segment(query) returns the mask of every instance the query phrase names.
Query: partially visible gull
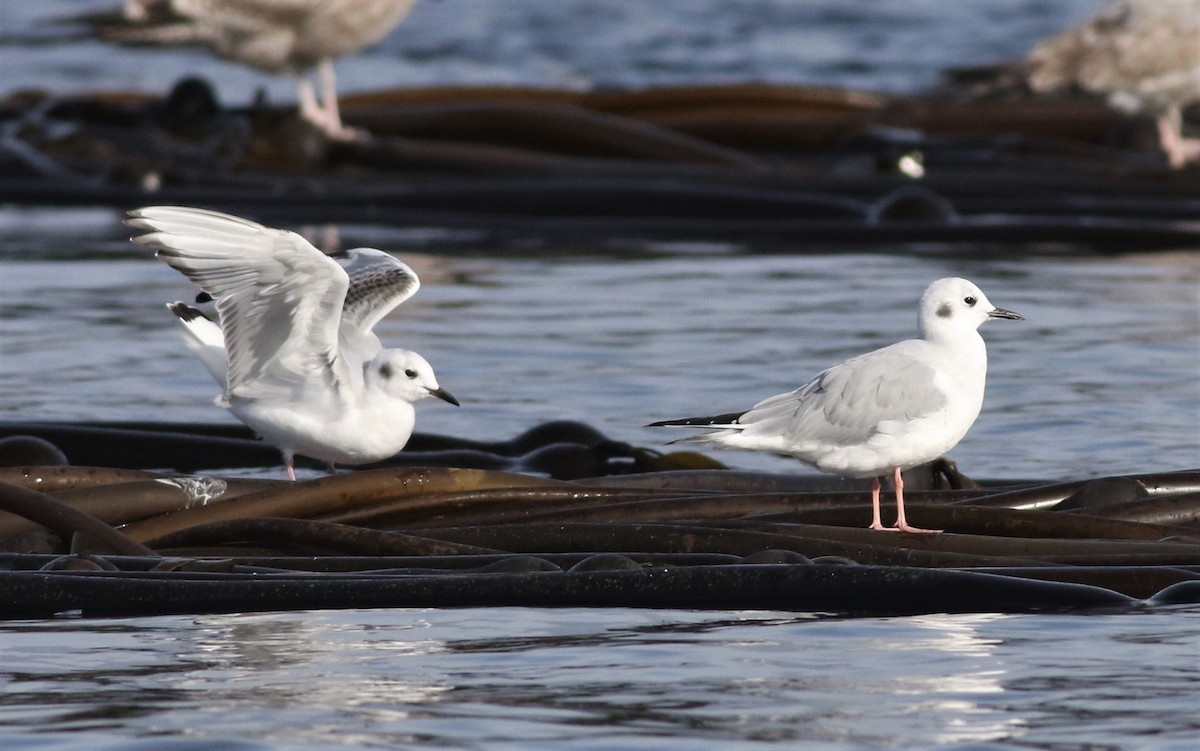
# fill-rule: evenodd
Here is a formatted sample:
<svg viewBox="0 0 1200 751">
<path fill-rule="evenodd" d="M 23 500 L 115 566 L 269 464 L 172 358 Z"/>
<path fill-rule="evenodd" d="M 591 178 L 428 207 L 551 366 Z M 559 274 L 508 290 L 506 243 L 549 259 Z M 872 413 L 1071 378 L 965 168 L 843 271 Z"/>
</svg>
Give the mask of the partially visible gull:
<svg viewBox="0 0 1200 751">
<path fill-rule="evenodd" d="M 125 44 L 205 47 L 218 56 L 268 73 L 298 76 L 300 113 L 331 137 L 345 140 L 355 134 L 341 123 L 332 61 L 378 42 L 405 18 L 416 0 L 126 0 L 118 22 L 98 24 L 98 33 L 105 39 Z M 322 87 L 320 102 L 306 74 L 315 67 Z"/>
<path fill-rule="evenodd" d="M 1182 136 L 1182 109 L 1189 104 L 1200 100 L 1200 0 L 1118 0 L 1089 20 L 1038 44 L 1027 57 L 1027 80 L 1033 91 L 1043 93 L 1073 89 L 1105 96 L 1111 105 L 1126 111 L 1142 111 L 1156 116 L 1161 145 L 1173 167 L 1180 167 L 1200 157 L 1200 141 Z"/>
<path fill-rule="evenodd" d="M 344 266 L 293 232 L 274 229 L 237 217 L 197 208 L 158 206 L 130 211 L 128 225 L 149 231 L 132 239 L 156 249 L 158 258 L 179 271 L 214 299 L 220 321 L 211 321 L 199 309 L 180 302 L 167 305 L 184 326 L 185 341 L 224 390 L 218 403 L 281 450 L 289 477 L 294 480 L 293 457 L 298 454 L 324 461 L 332 471 L 334 463 L 357 465 L 388 458 L 406 446 L 416 423 L 413 403 L 430 395 L 457 405 L 456 399 L 440 387 L 430 363 L 413 351 L 383 348 L 372 327 L 419 288 L 419 279 L 409 267 L 383 251 L 365 248 L 347 251 Z"/>
</svg>

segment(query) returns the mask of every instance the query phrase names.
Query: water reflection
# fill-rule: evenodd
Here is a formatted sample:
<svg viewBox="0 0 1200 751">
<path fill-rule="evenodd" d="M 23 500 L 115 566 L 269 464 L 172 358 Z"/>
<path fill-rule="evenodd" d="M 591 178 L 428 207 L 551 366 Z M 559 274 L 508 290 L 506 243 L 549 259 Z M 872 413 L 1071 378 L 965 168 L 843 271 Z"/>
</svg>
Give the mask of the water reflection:
<svg viewBox="0 0 1200 751">
<path fill-rule="evenodd" d="M 374 746 L 568 748 L 753 748 L 802 742 L 813 749 L 948 745 L 988 748 L 1017 741 L 1031 747 L 1064 748 L 1153 732 L 1162 740 L 1189 738 L 1198 729 L 1189 706 L 1200 683 L 1200 612 L 1088 617 L 966 615 L 847 620 L 764 612 L 726 613 L 619 610 L 540 610 L 510 609 L 360 611 L 135 619 L 112 621 L 9 624 L 0 630 L 0 647 L 23 658 L 0 669 L 0 738 L 28 730 L 56 734 L 107 732 L 112 737 L 236 738 L 274 748 Z"/>
</svg>

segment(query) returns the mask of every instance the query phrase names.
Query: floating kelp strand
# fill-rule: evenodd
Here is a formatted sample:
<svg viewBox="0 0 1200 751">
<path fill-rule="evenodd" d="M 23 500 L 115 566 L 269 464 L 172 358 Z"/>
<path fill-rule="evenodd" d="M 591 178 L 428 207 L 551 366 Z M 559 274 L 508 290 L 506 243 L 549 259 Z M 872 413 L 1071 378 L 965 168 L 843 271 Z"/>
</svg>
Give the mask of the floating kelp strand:
<svg viewBox="0 0 1200 751">
<path fill-rule="evenodd" d="M 116 525 L 178 510 L 184 510 L 227 500 L 252 492 L 276 485 L 279 481 L 244 479 L 223 480 L 215 478 L 185 477 L 163 477 L 158 479 L 80 487 L 53 492 L 54 497 L 110 525 Z M 0 540 L 31 529 L 35 524 L 31 521 L 0 513 Z"/>
<path fill-rule="evenodd" d="M 155 555 L 155 551 L 131 539 L 91 516 L 45 494 L 29 490 L 0 480 L 0 509 L 32 520 L 50 529 L 68 542 L 75 534 L 82 534 L 99 541 L 108 547 L 109 551 L 129 555 Z"/>
<path fill-rule="evenodd" d="M 1136 598 L 1147 598 L 1165 588 L 1182 581 L 1200 580 L 1200 572 L 1169 566 L 1119 566 L 1097 565 L 1087 566 L 1020 567 L 968 569 L 982 573 L 995 573 L 1009 576 L 1059 582 L 1083 584 L 1105 588 Z"/>
<path fill-rule="evenodd" d="M 557 443 L 575 443 L 583 445 L 592 445 L 609 439 L 605 435 L 586 423 L 568 420 L 551 420 L 534 426 L 508 440 L 494 441 L 483 441 L 415 431 L 406 448 L 421 452 L 435 452 L 459 450 L 473 450 L 509 457 L 520 456 L 538 448 Z M 252 440 L 255 436 L 246 426 L 234 423 L 151 422 L 135 421 L 89 421 L 69 424 L 99 429 L 126 430 L 141 432 L 162 432 Z M 37 425 L 61 426 L 65 423 L 38 423 Z M 14 424 L 4 423 L 0 427 Z"/>
<path fill-rule="evenodd" d="M 1147 601 L 1149 605 L 1156 606 L 1185 605 L 1194 605 L 1200 601 L 1200 582 L 1188 581 L 1175 584 L 1157 593 Z"/>
<path fill-rule="evenodd" d="M 1167 561 L 1185 564 L 1200 560 L 1200 545 L 1186 543 L 1133 540 L 1008 537 L 956 534 L 949 530 L 944 535 L 926 536 L 888 534 L 881 539 L 881 535 L 873 530 L 803 524 L 789 524 L 731 520 L 711 523 L 696 522 L 695 525 L 730 530 L 746 530 L 811 539 L 834 540 L 849 543 L 863 543 L 931 552 L 967 554 L 1020 561 L 1037 560 L 1062 560 L 1071 556 L 1096 560 L 1127 555 L 1161 555 L 1178 557 Z"/>
<path fill-rule="evenodd" d="M 845 508 L 857 503 L 859 510 L 870 507 L 869 494 L 853 492 L 805 493 L 733 493 L 665 488 L 656 492 L 649 488 L 614 486 L 600 486 L 608 488 L 607 493 L 593 490 L 577 499 L 566 497 L 557 500 L 533 499 L 519 507 L 508 507 L 503 504 L 462 510 L 431 521 L 440 526 L 495 523 L 568 521 L 575 522 L 659 522 L 694 519 L 726 519 L 752 515 L 780 513 L 785 514 L 808 509 Z M 923 500 L 938 498 L 947 491 L 918 491 L 909 496 Z M 424 520 L 419 519 L 412 523 L 425 524 Z"/>
<path fill-rule="evenodd" d="M 1005 507 L 1017 509 L 1040 509 L 1051 508 L 1072 495 L 1088 484 L 1104 478 L 1094 478 L 1089 480 L 1081 480 L 1047 484 L 1001 492 L 957 502 L 962 505 Z M 1125 476 L 1140 484 L 1152 496 L 1200 492 L 1200 471 L 1184 470 L 1186 471 Z"/>
<path fill-rule="evenodd" d="M 380 607 L 636 607 L 710 609 L 762 609 L 877 616 L 972 612 L 1075 612 L 1091 609 L 1127 609 L 1137 601 L 1103 588 L 977 573 L 894 567 L 811 565 L 730 565 L 577 572 L 496 573 L 483 576 L 340 577 L 153 573 L 135 574 L 99 572 L 10 572 L 0 575 L 0 616 L 10 618 L 44 617 L 70 610 L 86 617 Z"/>
<path fill-rule="evenodd" d="M 319 516 L 325 521 L 395 527 L 407 524 L 449 526 L 462 524 L 464 519 L 484 518 L 490 520 L 519 521 L 542 509 L 603 503 L 614 498 L 641 500 L 658 494 L 653 491 L 637 489 L 619 490 L 590 488 L 585 485 L 546 487 L 523 487 L 517 485 L 513 487 L 467 490 L 445 493 L 416 493 L 404 497 L 390 499 L 371 505 Z"/>
<path fill-rule="evenodd" d="M 1200 492 L 1191 492 L 1174 495 L 1158 496 L 1100 507 L 1096 507 L 1072 510 L 1072 514 L 1086 515 L 1090 517 L 1153 524 L 1175 525 L 1190 529 L 1191 534 L 1200 535 Z"/>
<path fill-rule="evenodd" d="M 230 543 L 267 543 L 273 546 L 299 545 L 310 550 L 367 556 L 390 555 L 443 555 L 492 553 L 497 551 L 479 547 L 439 541 L 396 532 L 385 532 L 359 527 L 302 519 L 258 517 L 249 519 L 235 519 L 192 526 L 150 541 L 149 545 L 158 550 L 178 547 L 209 546 Z"/>
<path fill-rule="evenodd" d="M 913 504 L 936 526 L 955 533 L 1020 538 L 1085 538 L 1143 540 L 1155 541 L 1173 535 L 1189 534 L 1189 528 L 1183 527 L 1061 513 L 1050 510 L 1033 511 L 1006 507 L 970 506 L 935 504 Z M 806 508 L 788 512 L 757 515 L 752 518 L 761 521 L 795 522 L 861 528 L 861 503 L 856 505 Z"/>
<path fill-rule="evenodd" d="M 119 469 L 91 466 L 52 466 L 48 467 L 0 467 L 0 481 L 41 492 L 55 492 L 71 489 L 130 482 L 160 478 L 163 474 L 139 470 Z"/>
<path fill-rule="evenodd" d="M 508 554 L 464 554 L 447 556 L 344 556 L 245 558 L 230 558 L 211 561 L 190 559 L 118 556 L 89 556 L 100 564 L 89 568 L 132 572 L 169 571 L 195 573 L 304 574 L 374 576 L 426 576 L 442 574 L 471 575 L 494 570 L 515 556 Z M 965 570 L 1050 581 L 1100 586 L 1134 597 L 1148 597 L 1163 588 L 1181 581 L 1200 579 L 1200 567 L 1189 568 L 1166 566 L 1098 566 L 1039 566 L 969 568 Z M 717 554 L 613 553 L 598 556 L 619 556 L 640 566 L 709 566 L 748 563 L 760 554 L 745 557 Z M 29 571 L 44 570 L 62 555 L 0 555 L 0 571 Z M 579 565 L 595 558 L 596 554 L 541 553 L 536 556 L 564 570 L 578 569 Z M 787 555 L 791 551 L 774 551 Z"/>
<path fill-rule="evenodd" d="M 551 550 L 562 552 L 609 552 L 724 553 L 744 556 L 768 549 L 791 550 L 812 558 L 820 556 L 840 556 L 860 563 L 941 567 L 1042 563 L 1034 559 L 1020 561 L 1008 558 L 958 553 L 940 553 L 889 546 L 884 536 L 876 533 L 878 543 L 852 542 L 775 533 L 684 524 L 565 524 L 527 524 L 404 530 L 410 534 L 505 550 L 515 553 L 533 553 Z"/>
<path fill-rule="evenodd" d="M 1148 549 L 1144 552 L 1097 551 L 1095 555 L 1047 555 L 1042 558 L 1046 563 L 1074 566 L 1163 566 L 1187 568 L 1200 567 L 1200 545 L 1186 544 L 1179 547 Z M 1164 547 L 1170 543 L 1161 543 Z"/>
<path fill-rule="evenodd" d="M 191 510 L 174 512 L 130 524 L 124 528 L 126 535 L 139 540 L 152 539 L 201 523 L 262 516 L 308 518 L 323 516 L 400 497 L 458 491 L 466 489 L 541 486 L 574 488 L 578 486 L 559 481 L 481 470 L 427 467 L 370 470 L 330 476 L 292 483 L 282 483 L 276 487 L 238 497 L 228 502 Z"/>
<path fill-rule="evenodd" d="M 513 555 L 508 553 L 463 554 L 450 555 L 404 555 L 242 556 L 229 556 L 211 559 L 170 556 L 138 556 L 108 555 L 100 556 L 121 571 L 188 570 L 212 571 L 216 567 L 232 566 L 231 572 L 253 573 L 270 572 L 340 573 L 345 574 L 478 573 Z M 621 554 L 645 566 L 709 566 L 741 563 L 744 556 L 724 554 L 684 554 L 627 552 Z M 35 571 L 61 556 L 49 554 L 0 554 L 0 571 Z M 538 555 L 566 570 L 594 555 L 588 552 L 578 553 L 545 552 Z"/>
<path fill-rule="evenodd" d="M 183 434 L 162 430 L 139 430 L 60 423 L 18 423 L 0 425 L 0 432 L 19 431 L 44 438 L 59 447 L 74 463 L 108 467 L 124 467 L 132 469 L 170 468 L 183 472 L 203 471 L 214 467 L 229 468 L 278 465 L 278 451 L 258 440 L 209 435 Z"/>
<path fill-rule="evenodd" d="M 1044 510 L 1051 509 L 1081 486 L 1081 482 L 1071 482 L 1036 486 L 998 492 L 955 502 L 961 505 L 1006 508 L 1017 510 Z"/>
<path fill-rule="evenodd" d="M 1151 496 L 1189 493 L 1200 493 L 1200 469 L 1191 469 L 1182 471 L 1134 475 L 1130 476 L 1143 485 Z"/>
<path fill-rule="evenodd" d="M 41 438 L 34 436 L 17 435 L 0 438 L 0 467 L 23 466 L 67 466 L 70 462 L 64 453 L 55 445 Z"/>
<path fill-rule="evenodd" d="M 558 153 L 651 161 L 730 165 L 752 170 L 765 169 L 764 163 L 746 153 L 730 149 L 668 129 L 625 117 L 620 117 L 561 102 L 504 99 L 496 100 L 481 99 L 402 106 L 361 108 L 355 112 L 354 122 L 365 125 L 376 136 L 419 136 L 421 145 L 428 144 L 430 134 L 442 141 L 459 143 L 476 140 L 481 133 L 503 134 L 505 142 L 545 153 L 548 146 Z"/>
</svg>

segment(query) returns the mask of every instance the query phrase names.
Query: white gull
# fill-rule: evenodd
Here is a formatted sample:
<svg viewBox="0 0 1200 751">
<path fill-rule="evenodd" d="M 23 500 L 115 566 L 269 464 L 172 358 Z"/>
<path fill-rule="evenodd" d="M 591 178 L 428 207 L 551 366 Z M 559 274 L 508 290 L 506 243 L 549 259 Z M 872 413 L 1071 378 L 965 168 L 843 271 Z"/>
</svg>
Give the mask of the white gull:
<svg viewBox="0 0 1200 751">
<path fill-rule="evenodd" d="M 168 306 L 185 326 L 185 341 L 224 389 L 218 403 L 281 450 L 289 477 L 294 480 L 293 457 L 299 454 L 333 464 L 362 465 L 392 456 L 407 444 L 415 425 L 415 402 L 431 395 L 457 405 L 457 400 L 439 386 L 431 365 L 417 353 L 399 349 L 384 349 L 372 329 L 381 318 L 419 289 L 418 276 L 406 265 L 380 250 L 361 248 L 347 251 L 344 267 L 293 232 L 269 228 L 241 218 L 197 208 L 158 206 L 131 210 L 127 224 L 148 231 L 132 240 L 156 249 L 156 256 L 182 273 L 215 299 L 219 325 L 194 307 L 178 302 Z"/>
<path fill-rule="evenodd" d="M 1182 109 L 1200 99 L 1200 0 L 1115 0 L 1091 18 L 1039 43 L 1026 58 L 1029 85 L 1037 93 L 1076 89 L 1106 96 L 1111 105 L 1127 111 L 1145 111 L 1156 117 L 1161 144 L 1172 166 L 1178 168 L 1200 157 L 1200 141 L 1182 136 Z"/>
<path fill-rule="evenodd" d="M 986 381 L 987 352 L 977 328 L 992 318 L 1021 319 L 1019 314 L 994 307 L 976 285 L 962 278 L 944 278 L 931 283 L 921 298 L 919 320 L 920 338 L 905 340 L 831 366 L 798 389 L 763 400 L 745 412 L 655 422 L 650 426 L 682 426 L 717 428 L 712 432 L 685 438 L 678 442 L 712 442 L 723 447 L 772 452 L 797 458 L 823 471 L 850 477 L 872 477 L 873 529 L 881 530 L 879 477 L 891 472 L 895 485 L 897 509 L 896 529 L 909 532 L 929 532 L 909 524 L 904 513 L 902 471 L 940 457 L 962 439 L 980 413 Z"/>
</svg>

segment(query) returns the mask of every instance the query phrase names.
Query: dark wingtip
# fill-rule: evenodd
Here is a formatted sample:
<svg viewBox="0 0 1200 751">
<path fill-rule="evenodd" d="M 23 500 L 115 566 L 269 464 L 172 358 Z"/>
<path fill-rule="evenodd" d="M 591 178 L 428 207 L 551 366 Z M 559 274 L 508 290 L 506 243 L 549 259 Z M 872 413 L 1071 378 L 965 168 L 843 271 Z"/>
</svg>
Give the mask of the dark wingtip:
<svg viewBox="0 0 1200 751">
<path fill-rule="evenodd" d="M 175 301 L 177 302 L 169 303 L 166 306 L 172 313 L 185 322 L 189 322 L 198 318 L 207 318 L 201 311 L 183 302 Z"/>
<path fill-rule="evenodd" d="M 694 417 L 660 421 L 650 423 L 645 427 L 680 426 L 709 427 L 716 425 L 729 425 L 738 423 L 739 419 L 746 412 L 728 413 L 714 416 Z"/>
</svg>

